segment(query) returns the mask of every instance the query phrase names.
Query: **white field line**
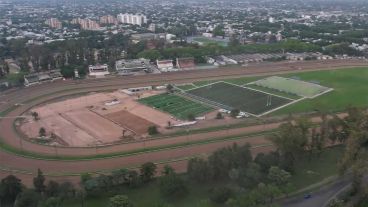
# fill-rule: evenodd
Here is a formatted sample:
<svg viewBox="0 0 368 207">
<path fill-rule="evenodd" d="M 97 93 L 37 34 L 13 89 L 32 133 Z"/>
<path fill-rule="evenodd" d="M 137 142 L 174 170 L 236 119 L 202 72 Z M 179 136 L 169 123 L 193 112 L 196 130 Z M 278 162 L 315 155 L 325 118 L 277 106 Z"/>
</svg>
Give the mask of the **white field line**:
<svg viewBox="0 0 368 207">
<path fill-rule="evenodd" d="M 266 94 L 281 98 L 290 100 L 291 101 L 295 101 L 295 99 L 293 99 L 289 98 L 274 94 L 270 93 L 255 89 L 243 86 L 238 85 L 231 83 L 223 81 L 221 82 L 228 84 L 242 88 L 255 91 Z"/>
<path fill-rule="evenodd" d="M 246 111 L 241 111 L 255 117 L 259 117 L 277 110 L 290 105 L 297 102 L 305 99 L 304 97 L 300 99 L 297 99 L 297 100 L 281 96 L 269 93 L 255 89 L 250 88 L 238 85 L 224 81 L 218 81 L 211 83 L 201 86 L 197 88 L 191 89 L 184 92 L 186 92 L 197 89 L 213 85 L 219 83 L 223 83 L 242 88 L 255 91 L 269 95 L 293 101 L 287 104 L 271 110 L 259 115 L 254 114 Z M 213 101 L 200 97 L 199 98 L 206 100 L 210 101 L 208 102 L 213 102 L 220 105 L 226 106 L 225 104 L 221 104 L 215 101 Z M 227 106 L 227 107 L 232 108 L 234 107 L 231 107 Z"/>
<path fill-rule="evenodd" d="M 211 83 L 200 86 L 198 86 L 194 84 L 192 85 L 195 85 L 197 88 L 186 90 L 189 91 L 201 88 L 213 85 L 218 83 L 225 82 L 223 81 L 217 81 L 212 83 Z"/>
<path fill-rule="evenodd" d="M 307 98 L 313 99 L 319 96 L 323 95 L 332 91 L 334 91 L 334 89 L 333 88 L 329 88 L 329 89 L 321 93 L 314 95 L 316 96 L 309 97 Z"/>
<path fill-rule="evenodd" d="M 307 98 L 304 97 L 297 100 L 294 100 L 294 101 L 281 106 L 273 109 L 269 111 L 265 112 L 264 113 L 257 116 L 258 117 L 260 117 L 268 114 L 278 110 L 286 107 L 290 105 L 294 104 L 303 100 Z"/>
<path fill-rule="evenodd" d="M 325 88 L 326 90 L 324 92 L 316 94 L 317 95 L 312 96 L 308 96 L 297 94 L 299 96 L 308 98 L 312 99 L 324 94 L 332 91 L 333 89 L 334 88 L 329 88 L 318 84 L 305 81 L 301 80 L 298 80 L 290 78 L 286 78 L 279 76 L 272 76 L 267 78 L 266 78 L 255 81 L 245 84 L 243 85 L 249 85 L 254 84 L 263 87 L 265 87 L 261 82 L 268 79 L 268 78 L 277 77 L 283 78 L 287 80 L 288 79 L 292 79 L 292 80 L 301 82 L 307 85 L 315 86 L 321 88 Z M 273 88 L 276 90 L 279 90 L 275 88 Z M 272 88 L 271 86 L 270 88 Z"/>
<path fill-rule="evenodd" d="M 311 97 L 302 96 L 302 98 L 298 99 L 293 99 L 286 97 L 274 94 L 259 90 L 247 87 L 245 86 L 247 85 L 254 84 L 265 79 L 260 79 L 262 80 L 259 80 L 244 84 L 245 85 L 239 85 L 224 81 L 218 81 L 201 86 L 198 87 L 193 89 L 188 90 L 185 92 L 209 86 L 219 83 L 225 83 L 230 85 L 255 91 L 273 96 L 285 99 L 292 101 L 292 102 L 286 104 L 281 106 L 265 112 L 259 115 L 257 115 L 244 111 L 246 113 L 252 116 L 256 117 L 260 117 L 291 105 L 301 101 L 307 99 L 307 98 L 312 99 L 330 92 L 334 90 L 333 88 L 329 88 L 329 89 L 323 92 Z M 324 86 L 313 83 L 308 82 L 299 80 L 298 81 L 304 82 L 309 84 L 314 85 L 321 87 L 325 87 Z M 216 103 L 218 103 L 214 101 L 210 101 Z M 224 104 L 220 104 L 220 105 L 224 105 L 225 106 Z M 193 84 L 193 85 L 197 86 L 194 84 Z"/>
</svg>

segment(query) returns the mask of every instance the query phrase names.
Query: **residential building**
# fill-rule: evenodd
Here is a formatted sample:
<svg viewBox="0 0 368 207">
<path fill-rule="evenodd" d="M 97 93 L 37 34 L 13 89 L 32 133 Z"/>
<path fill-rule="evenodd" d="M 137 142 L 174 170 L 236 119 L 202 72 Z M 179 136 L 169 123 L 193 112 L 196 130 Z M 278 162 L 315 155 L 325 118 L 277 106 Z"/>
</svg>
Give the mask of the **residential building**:
<svg viewBox="0 0 368 207">
<path fill-rule="evenodd" d="M 136 25 L 142 26 L 140 25 L 145 24 L 147 23 L 147 17 L 145 15 L 139 14 L 132 14 L 124 13 L 126 14 L 121 14 L 117 15 L 117 18 L 120 23 Z"/>
<path fill-rule="evenodd" d="M 48 18 L 45 22 L 45 25 L 46 23 L 49 27 L 57 29 L 61 29 L 62 27 L 62 22 L 61 22 L 56 18 L 50 18 L 49 20 Z"/>
<path fill-rule="evenodd" d="M 73 19 L 71 23 L 74 24 L 78 24 L 80 25 L 82 29 L 87 30 L 96 30 L 100 29 L 100 25 L 95 21 L 89 19 L 85 19 L 77 18 L 78 19 Z"/>
<path fill-rule="evenodd" d="M 109 15 L 104 16 L 100 17 L 100 23 L 103 24 L 117 24 L 118 22 L 117 18 L 113 17 L 115 16 Z"/>
</svg>

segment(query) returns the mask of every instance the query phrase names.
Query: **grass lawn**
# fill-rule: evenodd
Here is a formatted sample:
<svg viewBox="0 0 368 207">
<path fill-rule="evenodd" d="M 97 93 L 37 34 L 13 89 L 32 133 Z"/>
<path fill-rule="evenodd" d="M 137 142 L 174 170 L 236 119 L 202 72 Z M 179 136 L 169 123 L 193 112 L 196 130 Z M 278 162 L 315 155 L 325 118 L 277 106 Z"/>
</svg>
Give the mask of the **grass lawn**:
<svg viewBox="0 0 368 207">
<path fill-rule="evenodd" d="M 186 182 L 189 192 L 187 196 L 178 200 L 165 200 L 160 194 L 157 182 L 153 182 L 144 186 L 129 190 L 125 189 L 116 190 L 116 192 L 106 193 L 96 197 L 88 197 L 84 206 L 93 207 L 103 207 L 108 206 L 109 202 L 108 199 L 114 195 L 119 194 L 126 194 L 134 204 L 135 207 L 143 207 L 154 206 L 158 204 L 165 203 L 171 204 L 172 206 L 179 207 L 184 207 L 195 206 L 202 200 L 209 199 L 209 189 L 218 186 L 222 186 L 233 185 L 233 184 L 221 182 L 218 183 L 214 182 L 207 184 L 196 184 L 198 183 L 188 181 Z M 342 155 L 343 149 L 342 147 L 334 147 L 323 152 L 319 158 L 314 157 L 309 160 L 307 159 L 296 164 L 296 170 L 291 180 L 295 190 L 299 190 L 321 181 L 326 178 L 337 174 L 337 168 L 336 164 Z M 80 201 L 71 199 L 65 202 L 61 207 L 80 207 Z"/>
<path fill-rule="evenodd" d="M 333 147 L 327 149 L 321 154 L 319 158 L 314 157 L 310 161 L 307 157 L 304 161 L 297 161 L 295 171 L 291 179 L 291 183 L 292 183 L 296 190 L 301 189 L 310 185 L 317 182 L 321 181 L 326 178 L 338 174 L 337 164 L 341 157 L 343 153 L 343 147 Z"/>
<path fill-rule="evenodd" d="M 210 39 L 205 37 L 198 37 L 193 39 L 194 41 L 202 43 L 204 45 L 213 44 L 217 44 L 221 46 L 227 46 L 228 44 L 227 42 L 218 40 L 218 41 L 214 39 Z"/>
<path fill-rule="evenodd" d="M 263 91 L 269 93 L 277 95 L 288 98 L 296 100 L 301 98 L 303 98 L 294 94 L 278 91 L 278 90 L 270 88 L 266 88 L 261 86 L 250 84 L 249 85 L 245 85 L 246 87 L 254 89 Z"/>
<path fill-rule="evenodd" d="M 295 74 L 289 74 L 288 77 L 296 76 L 305 81 L 318 81 L 320 84 L 334 89 L 335 90 L 316 98 L 303 101 L 282 109 L 273 114 L 282 114 L 304 112 L 312 111 L 316 109 L 326 111 L 341 111 L 345 109 L 349 106 L 364 107 L 368 107 L 368 68 L 357 68 L 353 69 L 324 71 L 310 72 Z"/>
<path fill-rule="evenodd" d="M 193 114 L 191 115 L 198 116 L 202 115 L 205 113 L 209 112 L 213 110 L 211 107 L 193 101 L 173 94 L 162 94 L 154 96 L 153 96 L 141 99 L 138 101 L 140 102 L 147 105 L 159 110 L 166 112 L 180 119 L 184 120 L 188 118 L 188 115 Z"/>
<path fill-rule="evenodd" d="M 309 97 L 311 98 L 317 95 L 327 91 L 329 88 L 316 84 L 308 82 L 297 80 L 295 79 L 276 76 L 272 76 L 267 78 L 259 80 L 253 83 L 255 85 L 267 88 L 275 89 L 275 90 L 293 94 L 304 97 Z"/>
</svg>

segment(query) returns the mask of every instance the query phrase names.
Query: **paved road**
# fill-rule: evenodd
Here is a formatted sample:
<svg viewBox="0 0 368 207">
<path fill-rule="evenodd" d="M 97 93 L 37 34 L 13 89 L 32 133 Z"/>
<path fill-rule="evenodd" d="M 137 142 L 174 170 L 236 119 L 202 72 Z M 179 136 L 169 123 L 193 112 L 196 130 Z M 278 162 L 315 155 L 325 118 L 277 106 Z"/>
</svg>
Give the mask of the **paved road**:
<svg viewBox="0 0 368 207">
<path fill-rule="evenodd" d="M 283 207 L 325 207 L 331 199 L 332 198 L 333 198 L 343 190 L 344 190 L 351 186 L 351 179 L 348 177 L 344 177 L 346 178 L 341 178 L 337 181 L 327 185 L 323 187 L 319 190 L 311 193 L 312 197 L 308 199 L 304 199 L 303 195 L 298 196 L 285 200 L 279 204 Z"/>
</svg>

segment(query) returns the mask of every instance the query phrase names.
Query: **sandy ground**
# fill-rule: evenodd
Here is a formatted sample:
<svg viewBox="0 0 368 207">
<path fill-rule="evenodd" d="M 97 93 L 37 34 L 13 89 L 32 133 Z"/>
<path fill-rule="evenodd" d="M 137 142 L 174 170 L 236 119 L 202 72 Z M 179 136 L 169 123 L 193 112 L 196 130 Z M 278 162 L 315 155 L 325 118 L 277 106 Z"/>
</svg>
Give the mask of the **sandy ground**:
<svg viewBox="0 0 368 207">
<path fill-rule="evenodd" d="M 78 128 L 82 129 L 93 137 L 99 142 L 98 144 L 110 143 L 119 140 L 122 136 L 122 128 L 114 123 L 92 112 L 87 109 L 82 109 L 82 110 L 66 112 L 66 113 L 61 115 L 61 116 L 75 125 Z"/>
<path fill-rule="evenodd" d="M 138 102 L 137 99 L 162 93 L 162 91 L 146 91 L 143 93 L 135 95 L 129 95 L 119 91 L 108 93 L 93 93 L 79 97 L 63 100 L 42 105 L 30 110 L 38 113 L 40 118 L 37 122 L 31 117 L 26 118 L 20 128 L 23 134 L 30 138 L 35 138 L 39 136 L 39 128 L 44 127 L 48 135 L 52 133 L 58 136 L 63 141 L 56 144 L 75 147 L 103 145 L 123 141 L 127 138 L 131 137 L 136 139 L 140 139 L 147 136 L 148 127 L 153 126 L 158 126 L 161 132 L 165 132 L 168 121 L 174 124 L 181 122 L 174 120 L 170 115 L 154 109 Z M 114 100 L 120 101 L 113 106 L 105 104 Z"/>
<path fill-rule="evenodd" d="M 90 108 L 99 105 L 104 105 L 105 101 L 110 101 L 113 97 L 107 93 L 92 93 L 88 95 L 46 104 L 35 108 L 30 111 L 37 112 L 40 118 L 38 121 L 34 121 L 32 117 L 27 118 L 20 128 L 25 135 L 31 138 L 38 137 L 39 129 L 43 126 L 49 136 L 52 132 L 53 133 L 62 139 L 67 146 L 93 146 L 120 141 L 121 139 L 124 128 L 114 123 L 90 110 Z"/>
<path fill-rule="evenodd" d="M 155 126 L 155 124 L 140 117 L 134 115 L 125 110 L 121 110 L 121 111 L 110 113 L 105 115 L 105 117 L 114 122 L 132 131 L 136 134 L 142 135 L 146 135 L 149 126 Z"/>
<path fill-rule="evenodd" d="M 171 116 L 171 115 L 154 109 L 150 107 L 140 103 L 136 100 L 139 98 L 143 98 L 162 93 L 164 91 L 146 91 L 138 95 L 134 95 L 130 96 L 122 92 L 115 92 L 111 95 L 115 97 L 122 103 L 107 107 L 106 106 L 102 107 L 94 108 L 93 110 L 102 115 L 110 114 L 114 112 L 118 112 L 123 110 L 127 111 L 131 114 L 146 120 L 160 127 L 165 128 L 169 120 L 173 124 L 182 123 Z"/>
</svg>

